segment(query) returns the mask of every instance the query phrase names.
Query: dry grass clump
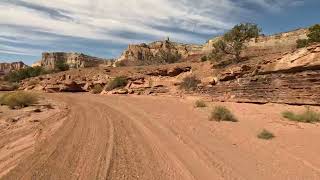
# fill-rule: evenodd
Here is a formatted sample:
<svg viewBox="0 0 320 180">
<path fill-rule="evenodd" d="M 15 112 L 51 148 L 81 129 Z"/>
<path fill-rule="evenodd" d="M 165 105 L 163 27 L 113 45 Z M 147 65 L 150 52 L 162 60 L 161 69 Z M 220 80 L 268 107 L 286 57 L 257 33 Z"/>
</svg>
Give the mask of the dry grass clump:
<svg viewBox="0 0 320 180">
<path fill-rule="evenodd" d="M 197 100 L 195 103 L 195 107 L 200 108 L 207 107 L 206 103 L 202 100 Z"/>
<path fill-rule="evenodd" d="M 320 113 L 318 113 L 312 110 L 311 110 L 308 106 L 304 112 L 300 114 L 296 114 L 292 112 L 288 111 L 283 112 L 282 115 L 285 118 L 291 121 L 301 122 L 305 123 L 309 123 L 320 122 Z"/>
<path fill-rule="evenodd" d="M 17 109 L 26 107 L 37 103 L 38 101 L 38 96 L 35 95 L 30 93 L 19 91 L 15 92 L 13 92 L 7 93 L 1 96 L 0 99 L 0 104 L 3 105 L 9 106 L 12 109 Z"/>
<path fill-rule="evenodd" d="M 102 85 L 99 84 L 95 84 L 91 91 L 91 93 L 96 94 L 100 94 L 103 90 L 103 89 Z"/>
<path fill-rule="evenodd" d="M 111 90 L 122 87 L 125 87 L 128 83 L 128 81 L 126 77 L 117 77 L 115 78 L 107 84 L 106 90 L 110 91 Z"/>
<path fill-rule="evenodd" d="M 256 136 L 260 139 L 269 140 L 274 138 L 275 137 L 274 134 L 269 131 L 265 129 Z"/>
<path fill-rule="evenodd" d="M 202 82 L 194 76 L 187 76 L 189 77 L 185 77 L 180 85 L 180 88 L 188 91 L 193 91 L 198 87 L 196 86 Z"/>
<path fill-rule="evenodd" d="M 210 120 L 213 121 L 227 121 L 236 122 L 238 121 L 235 116 L 234 116 L 230 110 L 223 106 L 216 106 L 211 113 L 211 115 Z"/>
</svg>

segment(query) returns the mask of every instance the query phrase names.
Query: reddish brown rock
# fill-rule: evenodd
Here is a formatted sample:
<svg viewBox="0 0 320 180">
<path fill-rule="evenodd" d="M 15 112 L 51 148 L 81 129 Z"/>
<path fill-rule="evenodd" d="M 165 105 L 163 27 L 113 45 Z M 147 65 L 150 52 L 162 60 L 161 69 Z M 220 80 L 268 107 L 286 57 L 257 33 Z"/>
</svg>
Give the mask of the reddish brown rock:
<svg viewBox="0 0 320 180">
<path fill-rule="evenodd" d="M 258 75 L 250 74 L 246 74 L 245 72 L 250 73 L 250 71 L 237 71 L 240 73 L 232 73 L 236 74 L 233 78 L 221 80 L 217 85 L 210 87 L 206 87 L 200 88 L 200 92 L 212 95 L 213 99 L 223 101 L 248 102 L 259 103 L 276 103 L 320 105 L 320 62 L 319 64 L 320 52 L 315 51 L 320 47 L 320 45 L 314 45 L 310 47 L 300 49 L 291 53 L 287 53 L 282 57 L 273 60 L 264 64 L 259 68 Z"/>
<path fill-rule="evenodd" d="M 19 62 L 7 63 L 0 63 L 0 76 L 3 75 L 4 75 L 12 71 L 20 70 L 21 69 L 29 67 L 22 62 L 20 60 Z"/>
</svg>

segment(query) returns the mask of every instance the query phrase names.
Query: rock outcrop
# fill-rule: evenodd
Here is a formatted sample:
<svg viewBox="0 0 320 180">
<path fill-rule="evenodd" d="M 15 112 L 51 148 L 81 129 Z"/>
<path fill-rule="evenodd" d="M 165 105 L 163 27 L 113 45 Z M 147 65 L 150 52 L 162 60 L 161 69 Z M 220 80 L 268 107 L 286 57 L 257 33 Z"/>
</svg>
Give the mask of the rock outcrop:
<svg viewBox="0 0 320 180">
<path fill-rule="evenodd" d="M 39 65 L 47 69 L 54 69 L 55 65 L 58 61 L 62 61 L 69 65 L 70 68 L 77 68 L 96 67 L 109 63 L 109 60 L 95 57 L 86 55 L 81 53 L 74 53 L 56 52 L 48 53 L 50 52 L 46 52 L 42 54 L 42 58 L 39 62 L 35 63 L 35 66 L 39 66 Z"/>
<path fill-rule="evenodd" d="M 281 57 L 268 62 L 263 63 L 257 67 L 235 68 L 235 70 L 222 72 L 219 77 L 220 82 L 216 85 L 211 87 L 205 87 L 200 90 L 203 93 L 212 95 L 213 99 L 223 101 L 247 102 L 258 103 L 276 103 L 320 105 L 320 45 L 318 44 L 286 54 Z"/>
<path fill-rule="evenodd" d="M 184 74 L 191 72 L 191 67 L 187 65 L 175 65 L 173 66 L 158 66 L 150 67 L 139 73 L 128 74 L 128 71 L 124 72 L 119 71 L 112 74 L 112 71 L 101 71 L 98 73 L 92 74 L 88 72 L 94 69 L 76 69 L 69 71 L 53 74 L 49 74 L 29 79 L 23 80 L 20 84 L 20 90 L 32 90 L 48 92 L 91 92 L 95 86 L 99 86 L 104 90 L 101 94 L 161 94 L 169 92 L 176 88 L 177 78 L 182 78 Z M 117 88 L 113 90 L 108 90 L 108 83 L 114 79 L 114 78 L 119 76 L 126 77 L 128 83 L 125 87 Z"/>
<path fill-rule="evenodd" d="M 4 75 L 12 71 L 18 70 L 28 67 L 27 65 L 20 61 L 19 62 L 5 63 L 0 63 L 0 75 Z"/>
<path fill-rule="evenodd" d="M 159 41 L 148 44 L 143 43 L 138 45 L 129 45 L 128 49 L 124 51 L 120 58 L 117 60 L 116 64 L 117 66 L 144 65 L 163 64 L 177 62 L 181 60 L 190 56 L 196 55 L 201 53 L 202 46 L 198 45 L 183 44 L 172 42 L 168 40 L 163 41 Z"/>
<path fill-rule="evenodd" d="M 307 37 L 307 29 L 298 29 L 298 30 L 282 33 L 277 34 L 268 36 L 262 35 L 260 37 L 251 39 L 246 45 L 249 49 L 269 50 L 269 54 L 271 52 L 281 52 L 293 50 L 296 46 L 296 41 L 299 39 L 306 39 Z M 222 37 L 216 37 L 212 39 L 211 39 L 206 43 L 204 44 L 202 49 L 203 53 L 210 53 L 213 49 L 213 44 L 218 41 Z"/>
</svg>

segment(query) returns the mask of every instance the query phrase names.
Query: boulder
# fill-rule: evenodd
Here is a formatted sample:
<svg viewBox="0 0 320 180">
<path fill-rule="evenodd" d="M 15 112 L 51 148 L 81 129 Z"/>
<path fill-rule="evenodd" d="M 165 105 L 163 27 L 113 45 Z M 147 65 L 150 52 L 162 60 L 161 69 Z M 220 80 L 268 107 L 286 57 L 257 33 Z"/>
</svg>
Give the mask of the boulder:
<svg viewBox="0 0 320 180">
<path fill-rule="evenodd" d="M 180 74 L 185 72 L 189 72 L 191 71 L 191 67 L 189 66 L 179 66 L 181 67 L 176 67 L 168 69 L 169 68 L 164 67 L 153 70 L 146 73 L 146 75 L 153 76 L 165 76 L 174 77 L 180 75 Z"/>
<path fill-rule="evenodd" d="M 319 50 L 320 48 L 320 44 L 316 44 L 305 48 L 298 49 L 298 50 L 291 53 L 286 54 L 283 56 L 267 63 L 261 66 L 259 70 L 258 74 L 262 74 L 281 73 L 291 73 L 300 72 L 308 70 L 320 70 L 320 54 Z"/>
<path fill-rule="evenodd" d="M 17 89 L 17 87 L 13 85 L 5 84 L 0 84 L 0 91 L 13 91 Z"/>
<path fill-rule="evenodd" d="M 64 83 L 59 86 L 59 91 L 62 92 L 83 92 L 84 90 L 82 88 L 82 84 L 79 84 L 74 81 L 65 81 Z"/>
<path fill-rule="evenodd" d="M 44 90 L 46 91 L 44 92 L 51 93 L 55 93 L 60 91 L 60 89 L 59 85 L 54 85 L 50 84 L 46 86 L 45 86 Z"/>
</svg>

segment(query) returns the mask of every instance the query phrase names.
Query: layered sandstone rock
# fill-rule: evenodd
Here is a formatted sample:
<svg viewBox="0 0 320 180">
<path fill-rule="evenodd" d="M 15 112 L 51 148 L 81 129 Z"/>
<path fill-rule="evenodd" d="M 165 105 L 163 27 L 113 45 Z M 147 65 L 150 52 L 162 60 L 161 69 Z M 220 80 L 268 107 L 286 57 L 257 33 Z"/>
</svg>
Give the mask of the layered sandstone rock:
<svg viewBox="0 0 320 180">
<path fill-rule="evenodd" d="M 263 63 L 257 67 L 241 68 L 230 71 L 222 71 L 219 77 L 219 83 L 212 87 L 205 87 L 200 90 L 203 93 L 212 95 L 213 99 L 223 101 L 247 102 L 260 103 L 276 103 L 320 105 L 320 45 L 318 44 L 289 53 L 271 61 Z"/>
<path fill-rule="evenodd" d="M 260 37 L 251 39 L 246 45 L 249 49 L 250 49 L 270 50 L 269 51 L 268 53 L 289 51 L 295 49 L 296 45 L 296 41 L 299 39 L 306 39 L 307 37 L 307 29 L 298 29 L 298 30 L 282 33 L 277 34 L 268 36 L 262 35 Z M 213 49 L 213 44 L 222 38 L 221 35 L 220 37 L 216 37 L 212 39 L 208 40 L 208 42 L 204 44 L 203 49 L 202 48 L 203 53 L 210 53 Z"/>
<path fill-rule="evenodd" d="M 46 52 L 42 54 L 42 59 L 34 65 L 44 67 L 47 69 L 54 69 L 55 65 L 58 61 L 62 61 L 69 65 L 70 68 L 78 68 L 93 67 L 97 67 L 101 65 L 108 64 L 109 60 L 95 57 L 86 55 L 81 53 L 72 53 L 58 52 L 54 52 L 50 53 Z"/>
<path fill-rule="evenodd" d="M 22 62 L 20 60 L 19 62 L 7 63 L 0 63 L 0 75 L 4 75 L 12 71 L 19 70 L 27 67 L 29 67 Z"/>
<path fill-rule="evenodd" d="M 164 41 L 159 41 L 148 44 L 143 43 L 138 45 L 129 45 L 128 49 L 124 51 L 120 58 L 117 61 L 117 66 L 128 65 L 143 65 L 160 64 L 171 63 L 176 62 L 193 55 L 200 54 L 201 52 L 202 46 L 198 45 L 181 44 L 169 41 L 168 39 Z"/>
<path fill-rule="evenodd" d="M 284 72 L 291 73 L 295 72 L 299 72 L 307 70 L 316 70 L 320 69 L 320 44 L 316 44 L 307 48 L 303 48 L 299 49 L 298 50 L 291 53 L 286 54 L 282 57 L 279 58 L 272 61 L 267 62 L 263 65 L 259 71 L 259 74 L 266 74 Z"/>
</svg>

